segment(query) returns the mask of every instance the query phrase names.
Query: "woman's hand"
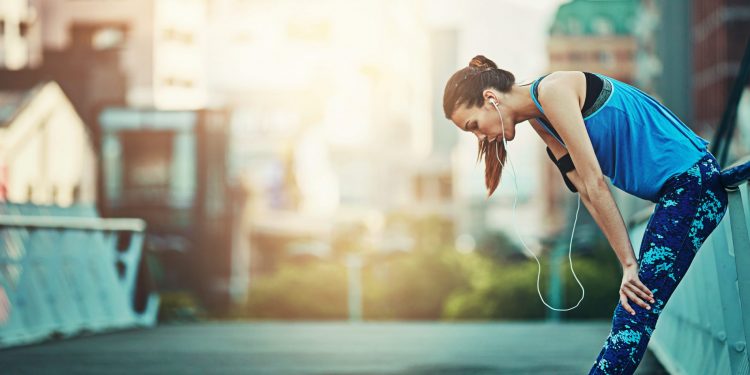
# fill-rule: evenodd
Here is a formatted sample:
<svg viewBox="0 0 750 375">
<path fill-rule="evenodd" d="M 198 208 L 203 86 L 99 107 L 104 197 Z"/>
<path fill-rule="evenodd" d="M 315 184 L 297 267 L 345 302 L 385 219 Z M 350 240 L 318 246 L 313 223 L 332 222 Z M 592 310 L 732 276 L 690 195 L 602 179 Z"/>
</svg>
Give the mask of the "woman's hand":
<svg viewBox="0 0 750 375">
<path fill-rule="evenodd" d="M 637 263 L 623 268 L 623 277 L 619 292 L 621 305 L 634 316 L 635 312 L 628 303 L 628 299 L 629 299 L 646 309 L 650 309 L 650 307 L 644 300 L 654 303 L 653 294 L 641 281 L 638 276 L 639 267 Z"/>
</svg>

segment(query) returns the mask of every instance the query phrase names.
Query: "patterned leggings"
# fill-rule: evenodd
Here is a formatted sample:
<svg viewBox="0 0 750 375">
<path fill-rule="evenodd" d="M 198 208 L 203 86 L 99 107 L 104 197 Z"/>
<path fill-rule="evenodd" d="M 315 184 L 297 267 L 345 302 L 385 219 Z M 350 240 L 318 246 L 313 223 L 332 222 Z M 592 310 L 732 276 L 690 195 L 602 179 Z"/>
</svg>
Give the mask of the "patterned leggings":
<svg viewBox="0 0 750 375">
<path fill-rule="evenodd" d="M 636 311 L 635 315 L 629 314 L 618 301 L 612 322 L 612 328 L 589 374 L 632 374 L 642 359 L 659 316 L 670 297 L 687 271 L 698 250 L 709 235 L 718 225 L 726 212 L 728 200 L 726 191 L 719 181 L 720 165 L 708 151 L 703 158 L 683 173 L 670 177 L 662 188 L 660 198 L 646 228 L 638 258 L 640 280 L 653 292 L 655 301 L 649 311 L 628 299 L 629 305 Z"/>
</svg>

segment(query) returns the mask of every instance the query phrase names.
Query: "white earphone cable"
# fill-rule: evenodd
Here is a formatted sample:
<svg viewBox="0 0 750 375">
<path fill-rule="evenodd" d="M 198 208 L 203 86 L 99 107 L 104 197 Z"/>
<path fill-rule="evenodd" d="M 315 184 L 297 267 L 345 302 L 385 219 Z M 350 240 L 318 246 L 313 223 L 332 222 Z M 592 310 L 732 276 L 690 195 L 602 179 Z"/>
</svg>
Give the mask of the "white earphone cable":
<svg viewBox="0 0 750 375">
<path fill-rule="evenodd" d="M 572 262 L 572 244 L 579 211 L 580 209 L 580 194 L 578 194 L 578 205 L 576 213 L 576 216 L 572 230 L 569 248 L 569 259 L 570 267 L 574 277 L 581 288 L 582 292 L 581 298 L 575 306 L 565 309 L 561 309 L 555 308 L 547 304 L 541 294 L 539 283 L 540 285 L 541 264 L 536 256 L 526 245 L 521 237 L 516 225 L 516 206 L 518 193 L 516 173 L 508 153 L 507 141 L 505 137 L 504 126 L 502 116 L 495 101 L 491 99 L 490 101 L 494 106 L 500 118 L 501 122 L 503 139 L 506 155 L 511 162 L 511 168 L 513 172 L 515 189 L 516 192 L 514 200 L 513 211 L 513 225 L 517 235 L 524 247 L 534 258 L 538 264 L 537 289 L 541 301 L 549 308 L 556 311 L 568 311 L 576 308 L 579 306 L 585 295 L 585 289 L 577 277 L 573 269 Z M 496 139 L 496 157 L 504 169 L 505 166 L 499 158 L 498 143 Z"/>
</svg>

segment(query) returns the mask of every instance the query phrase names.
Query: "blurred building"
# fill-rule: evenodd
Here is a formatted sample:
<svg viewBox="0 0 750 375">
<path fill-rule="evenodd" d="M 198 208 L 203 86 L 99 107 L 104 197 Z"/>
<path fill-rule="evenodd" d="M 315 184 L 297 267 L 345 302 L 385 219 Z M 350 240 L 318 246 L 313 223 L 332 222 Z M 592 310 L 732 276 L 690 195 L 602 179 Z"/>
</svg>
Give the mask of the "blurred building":
<svg viewBox="0 0 750 375">
<path fill-rule="evenodd" d="M 725 110 L 730 92 L 738 74 L 741 61 L 750 40 L 750 3 L 745 0 L 702 0 L 692 2 L 691 32 L 692 38 L 688 47 L 692 52 L 692 105 L 695 109 L 693 122 L 694 128 L 710 140 L 712 135 L 717 129 Z M 750 86 L 746 86 L 738 111 L 738 123 L 736 129 L 738 133 L 734 137 L 728 161 L 730 163 L 740 157 L 750 154 Z"/>
<path fill-rule="evenodd" d="M 431 143 L 428 55 L 428 36 L 421 21 L 424 5 L 422 1 L 350 1 L 332 0 L 314 2 L 217 0 L 210 3 L 208 63 L 212 103 L 221 103 L 233 108 L 230 166 L 233 179 L 242 182 L 250 192 L 246 231 L 252 240 L 247 254 L 238 254 L 234 273 L 240 301 L 248 278 L 273 272 L 280 261 L 291 254 L 307 253 L 325 257 L 334 255 L 333 242 L 341 229 L 359 223 L 371 229 L 367 236 L 381 237 L 380 243 L 397 243 L 383 237 L 380 224 L 387 213 L 412 208 L 423 184 L 417 175 L 432 176 L 434 172 L 418 162 L 428 154 Z"/>
<path fill-rule="evenodd" d="M 42 47 L 40 21 L 37 9 L 30 4 L 29 0 L 3 0 L 0 4 L 0 68 L 13 70 L 37 66 L 41 64 L 42 56 Z"/>
<path fill-rule="evenodd" d="M 146 221 L 149 229 L 143 245 L 159 259 L 164 270 L 159 286 L 163 291 L 186 290 L 194 291 L 206 308 L 216 312 L 226 311 L 230 304 L 230 281 L 237 226 L 236 219 L 242 215 L 243 195 L 228 182 L 227 151 L 229 129 L 228 112 L 219 110 L 179 111 L 108 107 L 103 110 L 99 119 L 102 136 L 102 167 L 103 191 L 100 205 L 103 216 L 114 217 L 140 217 Z"/>
<path fill-rule="evenodd" d="M 102 50 L 117 46 L 120 63 L 127 77 L 126 104 L 132 106 L 154 107 L 160 109 L 191 109 L 202 108 L 206 102 L 206 69 L 204 58 L 207 9 L 205 0 L 101 0 L 97 1 L 83 0 L 32 0 L 43 22 L 42 39 L 44 49 L 59 51 L 68 49 L 75 45 L 75 30 L 85 28 L 89 34 L 87 49 Z M 55 59 L 52 64 L 60 61 Z"/>
<path fill-rule="evenodd" d="M 634 83 L 636 44 L 633 27 L 640 1 L 632 0 L 599 1 L 593 0 L 574 0 L 559 7 L 552 25 L 549 30 L 550 35 L 547 46 L 549 57 L 549 71 L 566 70 L 586 70 L 603 74 L 627 83 Z"/>
<path fill-rule="evenodd" d="M 0 91 L 0 199 L 7 202 L 65 206 L 77 203 L 94 203 L 96 196 L 96 157 L 88 130 L 70 102 L 57 84 L 53 82 L 44 82 L 27 91 Z"/>
<path fill-rule="evenodd" d="M 0 71 L 0 89 L 26 90 L 44 80 L 56 81 L 68 96 L 96 141 L 92 142 L 101 157 L 101 178 L 91 180 L 100 182 L 96 203 L 104 216 L 142 217 L 148 221 L 149 230 L 145 244 L 163 263 L 163 279 L 160 288 L 186 288 L 197 293 L 210 309 L 226 307 L 233 229 L 234 208 L 242 204 L 231 200 L 237 196 L 228 184 L 226 173 L 228 115 L 222 111 L 194 111 L 205 105 L 206 92 L 205 39 L 206 1 L 137 0 L 133 1 L 58 1 L 36 0 L 28 3 L 37 17 L 44 54 L 40 65 Z M 34 187 L 47 188 L 41 181 L 33 183 Z M 73 143 L 58 146 L 73 147 Z"/>
</svg>

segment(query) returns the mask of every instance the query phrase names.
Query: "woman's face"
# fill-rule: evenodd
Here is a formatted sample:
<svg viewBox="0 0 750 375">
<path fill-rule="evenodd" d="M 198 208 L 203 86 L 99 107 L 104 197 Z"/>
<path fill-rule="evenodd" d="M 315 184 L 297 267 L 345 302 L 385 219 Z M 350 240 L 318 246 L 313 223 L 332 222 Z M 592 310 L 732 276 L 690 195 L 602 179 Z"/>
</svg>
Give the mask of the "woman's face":
<svg viewBox="0 0 750 375">
<path fill-rule="evenodd" d="M 503 138 L 502 133 L 504 125 L 505 137 L 507 141 L 513 140 L 515 136 L 515 128 L 504 113 L 503 116 L 503 124 L 501 124 L 501 120 L 498 113 L 493 104 L 486 100 L 484 105 L 468 108 L 464 103 L 454 111 L 451 119 L 461 130 L 470 132 L 476 135 L 478 139 L 491 141 L 496 139 L 501 142 Z M 503 106 L 498 105 L 500 112 L 503 113 Z"/>
</svg>

